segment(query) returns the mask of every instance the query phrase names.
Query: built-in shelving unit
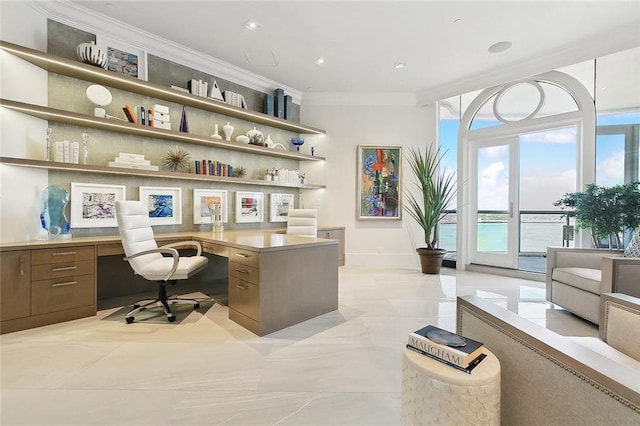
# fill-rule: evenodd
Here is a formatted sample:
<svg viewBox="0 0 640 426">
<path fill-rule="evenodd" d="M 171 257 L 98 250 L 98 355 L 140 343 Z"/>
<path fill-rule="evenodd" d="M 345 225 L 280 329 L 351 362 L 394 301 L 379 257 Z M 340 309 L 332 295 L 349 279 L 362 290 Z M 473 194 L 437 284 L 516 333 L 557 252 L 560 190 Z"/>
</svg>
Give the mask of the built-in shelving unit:
<svg viewBox="0 0 640 426">
<path fill-rule="evenodd" d="M 293 151 L 282 151 L 256 145 L 244 144 L 237 142 L 218 140 L 186 133 L 140 125 L 118 120 L 102 118 L 46 107 L 4 99 L 0 99 L 0 106 L 12 110 L 30 115 L 39 118 L 51 121 L 78 126 L 148 137 L 201 145 L 216 148 L 253 153 L 261 155 L 305 161 L 324 161 L 325 157 L 313 156 Z"/>
<path fill-rule="evenodd" d="M 50 72 L 97 83 L 126 91 L 181 104 L 203 110 L 249 121 L 289 131 L 306 134 L 325 134 L 324 130 L 319 129 L 253 111 L 240 108 L 218 101 L 196 96 L 132 77 L 105 70 L 101 68 L 49 54 L 0 40 L 0 49 L 18 57 Z"/>
<path fill-rule="evenodd" d="M 176 179 L 198 181 L 229 183 L 256 186 L 282 187 L 306 189 L 324 189 L 325 185 L 307 184 L 302 184 L 251 179 L 215 176 L 163 171 L 153 171 L 125 168 L 76 164 L 37 160 L 30 160 L 18 158 L 6 157 L 0 157 L 0 164 L 65 171 L 72 172 L 105 174 L 114 175 L 141 176 L 147 177 Z"/>
</svg>

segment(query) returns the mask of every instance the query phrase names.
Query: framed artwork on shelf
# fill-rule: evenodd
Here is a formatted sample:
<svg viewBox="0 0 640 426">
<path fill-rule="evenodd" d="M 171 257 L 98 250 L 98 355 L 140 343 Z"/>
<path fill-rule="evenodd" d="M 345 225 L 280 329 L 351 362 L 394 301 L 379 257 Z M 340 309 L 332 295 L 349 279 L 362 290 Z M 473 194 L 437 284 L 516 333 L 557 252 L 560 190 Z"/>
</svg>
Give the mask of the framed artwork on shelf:
<svg viewBox="0 0 640 426">
<path fill-rule="evenodd" d="M 126 199 L 126 185 L 114 185 L 71 182 L 71 228 L 115 227 L 117 227 L 117 220 L 115 214 L 115 202 Z"/>
<path fill-rule="evenodd" d="M 401 219 L 401 195 L 402 191 L 401 168 L 402 150 L 400 146 L 388 146 L 358 145 L 358 162 L 357 171 L 358 175 L 357 194 L 357 219 L 376 219 L 397 220 Z"/>
<path fill-rule="evenodd" d="M 294 194 L 276 193 L 270 193 L 270 222 L 286 222 L 288 217 L 288 212 L 290 208 L 294 208 Z"/>
<path fill-rule="evenodd" d="M 108 37 L 96 35 L 96 44 L 106 52 L 107 56 L 107 70 L 135 77 L 147 81 L 147 52 L 140 48 Z"/>
<path fill-rule="evenodd" d="M 250 223 L 263 222 L 264 218 L 264 193 L 260 192 L 248 192 L 236 191 L 235 218 L 236 223 Z"/>
<path fill-rule="evenodd" d="M 178 187 L 139 187 L 139 199 L 147 204 L 148 208 L 149 216 L 152 225 L 167 225 L 182 224 L 182 188 Z"/>
<path fill-rule="evenodd" d="M 194 189 L 193 192 L 193 224 L 211 224 L 211 213 L 215 205 L 220 205 L 222 213 L 222 222 L 225 223 L 228 221 L 227 204 L 227 190 L 216 190 Z"/>
</svg>

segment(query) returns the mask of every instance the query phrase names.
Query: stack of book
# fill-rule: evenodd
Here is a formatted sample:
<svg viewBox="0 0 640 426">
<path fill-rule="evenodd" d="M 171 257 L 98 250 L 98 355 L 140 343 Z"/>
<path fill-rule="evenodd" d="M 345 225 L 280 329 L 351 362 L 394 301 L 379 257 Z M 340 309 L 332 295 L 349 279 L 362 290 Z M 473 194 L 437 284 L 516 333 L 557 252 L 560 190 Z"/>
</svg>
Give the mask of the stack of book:
<svg viewBox="0 0 640 426">
<path fill-rule="evenodd" d="M 62 141 L 56 141 L 54 145 L 54 161 L 59 162 L 79 164 L 79 143 L 66 140 Z"/>
<path fill-rule="evenodd" d="M 136 106 L 134 110 L 130 105 L 125 105 L 122 109 L 128 121 L 132 123 L 146 126 L 150 126 L 167 130 L 171 130 L 171 126 L 169 113 L 169 109 L 167 106 L 156 104 L 154 107 L 149 109 L 142 106 Z"/>
<path fill-rule="evenodd" d="M 229 164 L 218 162 L 220 161 L 208 160 L 195 160 L 195 174 L 214 176 L 233 177 L 233 166 Z"/>
<path fill-rule="evenodd" d="M 126 153 L 120 152 L 118 157 L 116 157 L 114 161 L 109 161 L 107 166 L 114 167 L 129 168 L 133 169 L 148 170 L 158 171 L 160 167 L 151 165 L 150 161 L 144 159 L 144 155 L 140 154 Z"/>
<path fill-rule="evenodd" d="M 483 351 L 483 344 L 477 341 L 444 330 L 432 325 L 430 325 L 409 334 L 407 348 L 462 371 L 469 373 L 487 356 Z"/>
</svg>

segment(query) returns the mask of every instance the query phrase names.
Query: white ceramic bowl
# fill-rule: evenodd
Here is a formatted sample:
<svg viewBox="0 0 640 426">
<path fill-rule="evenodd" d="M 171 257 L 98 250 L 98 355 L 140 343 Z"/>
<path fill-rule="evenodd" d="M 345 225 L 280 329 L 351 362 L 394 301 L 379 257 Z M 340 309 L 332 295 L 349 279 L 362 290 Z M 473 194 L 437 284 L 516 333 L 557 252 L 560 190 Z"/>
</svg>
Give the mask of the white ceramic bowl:
<svg viewBox="0 0 640 426">
<path fill-rule="evenodd" d="M 242 135 L 240 135 L 236 137 L 236 141 L 239 142 L 246 144 L 249 144 L 250 140 L 248 136 Z"/>
</svg>

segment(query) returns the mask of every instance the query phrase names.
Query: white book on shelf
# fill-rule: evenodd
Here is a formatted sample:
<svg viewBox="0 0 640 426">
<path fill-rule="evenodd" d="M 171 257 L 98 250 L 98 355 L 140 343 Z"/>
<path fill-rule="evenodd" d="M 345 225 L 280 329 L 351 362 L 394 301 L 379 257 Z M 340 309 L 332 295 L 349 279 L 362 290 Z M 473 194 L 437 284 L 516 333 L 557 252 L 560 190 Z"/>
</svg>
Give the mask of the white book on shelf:
<svg viewBox="0 0 640 426">
<path fill-rule="evenodd" d="M 66 140 L 64 140 L 63 143 L 63 162 L 68 163 L 70 162 L 70 141 Z"/>
<path fill-rule="evenodd" d="M 124 157 L 116 157 L 114 161 L 118 163 L 132 164 L 147 165 L 151 165 L 150 160 L 133 159 Z"/>
<path fill-rule="evenodd" d="M 118 157 L 120 158 L 124 158 L 134 160 L 143 160 L 145 159 L 143 154 L 127 153 L 123 152 L 119 152 Z"/>
<path fill-rule="evenodd" d="M 109 167 L 116 167 L 133 169 L 146 170 L 159 171 L 159 166 L 141 164 L 129 163 L 122 163 L 114 161 L 109 161 L 108 164 Z"/>
<path fill-rule="evenodd" d="M 72 156 L 71 154 L 72 159 L 72 163 L 78 164 L 79 162 L 79 144 L 78 142 L 74 142 L 73 141 L 71 150 L 72 152 Z"/>
</svg>

